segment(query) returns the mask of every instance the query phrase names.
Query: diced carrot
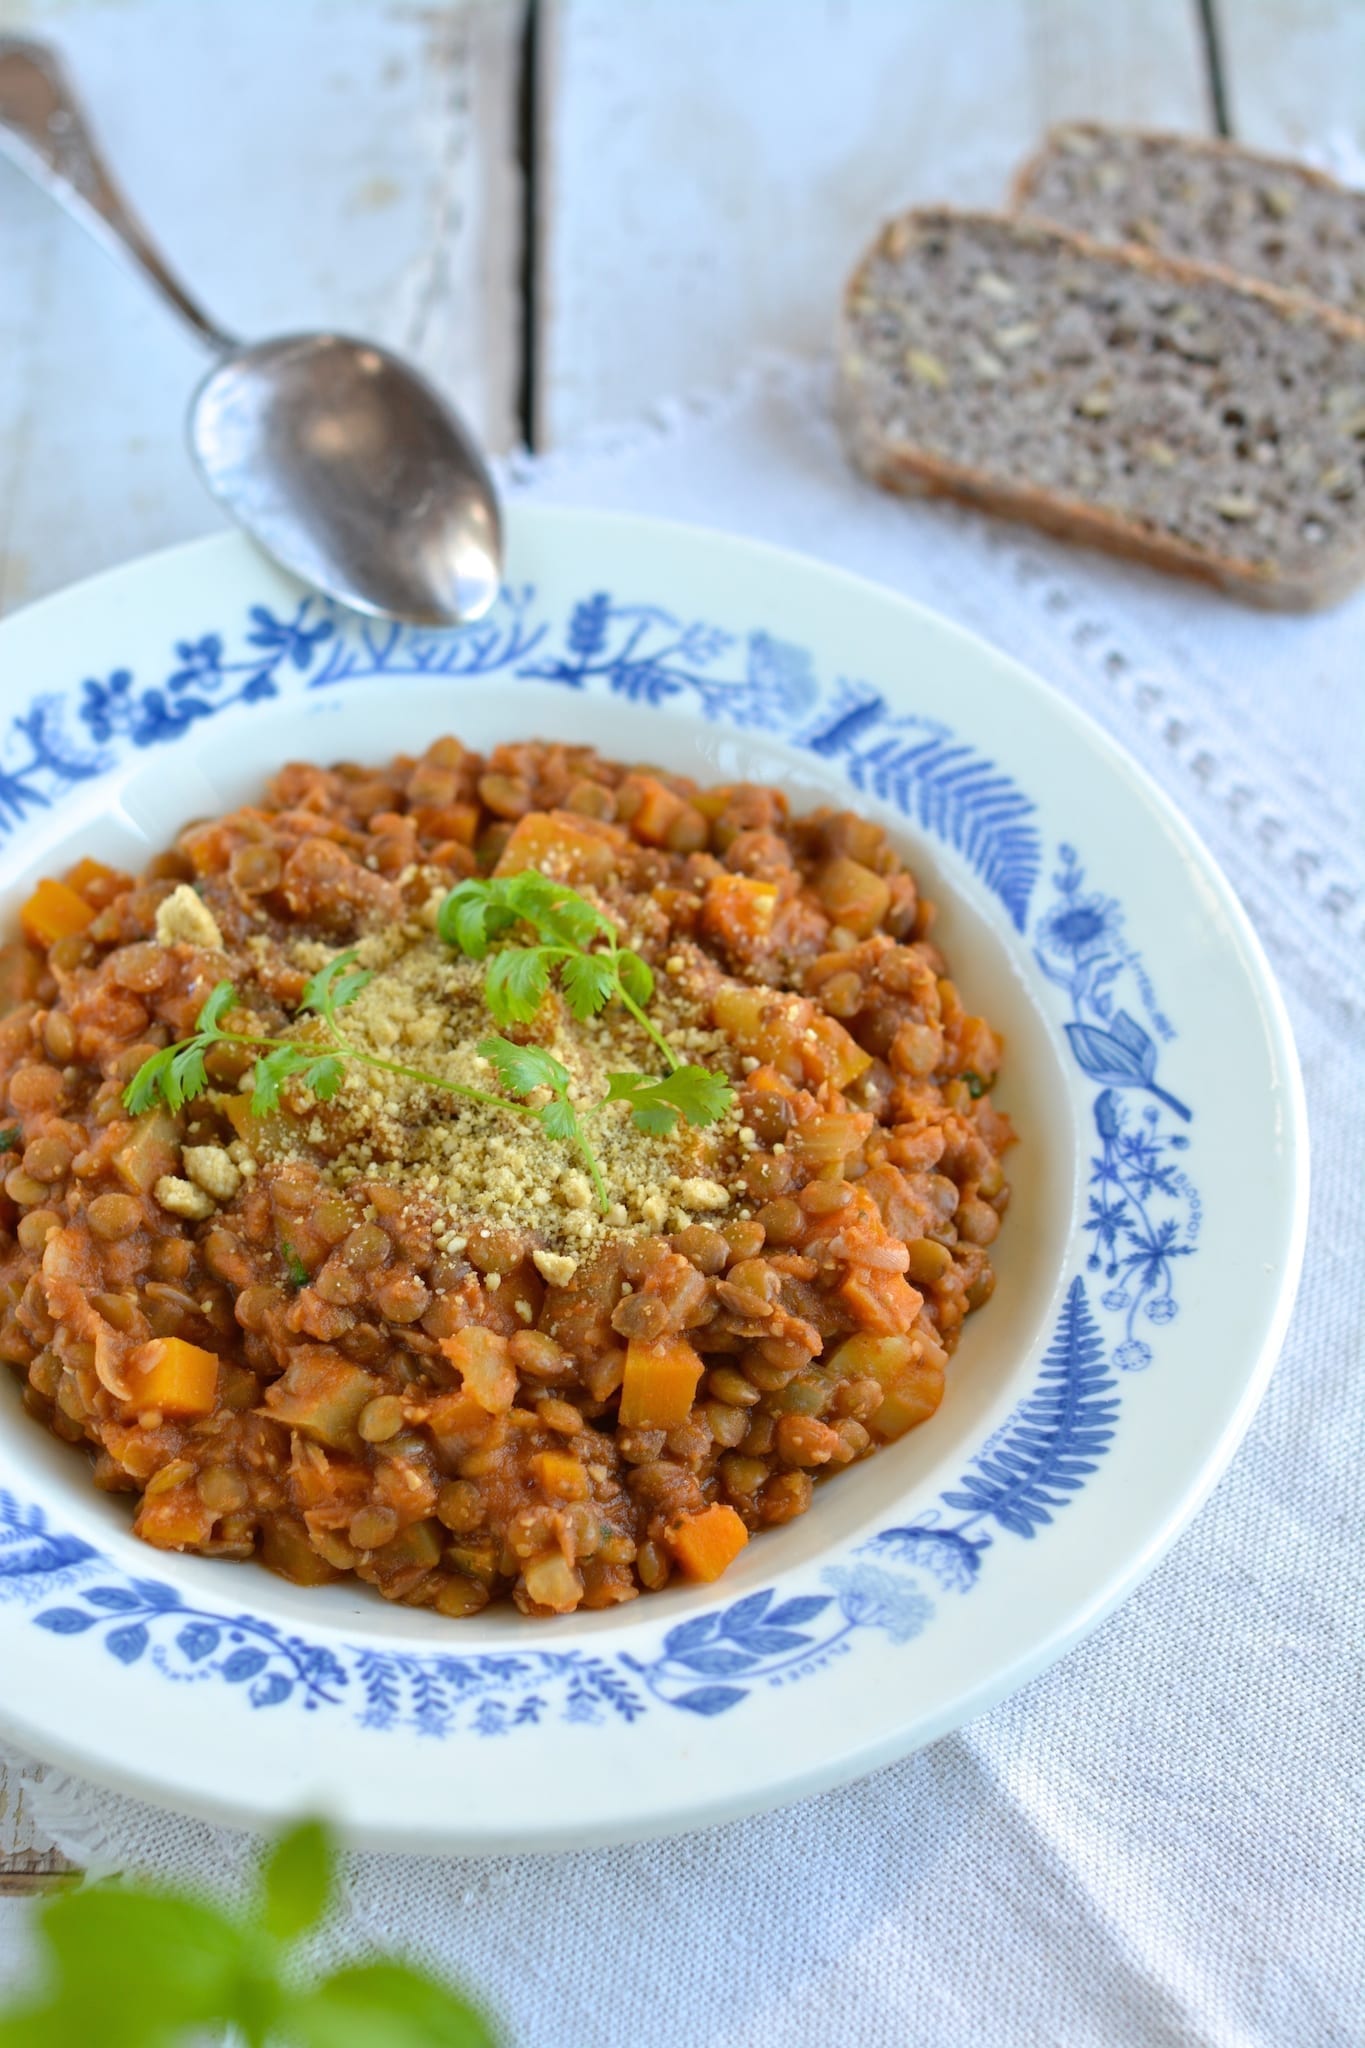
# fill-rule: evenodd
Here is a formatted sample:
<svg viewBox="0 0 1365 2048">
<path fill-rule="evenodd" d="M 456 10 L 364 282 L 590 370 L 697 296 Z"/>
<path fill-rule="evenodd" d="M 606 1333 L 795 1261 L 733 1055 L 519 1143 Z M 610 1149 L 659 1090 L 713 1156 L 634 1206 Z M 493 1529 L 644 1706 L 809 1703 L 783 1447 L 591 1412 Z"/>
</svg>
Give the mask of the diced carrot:
<svg viewBox="0 0 1365 2048">
<path fill-rule="evenodd" d="M 20 923 L 25 936 L 33 945 L 48 948 L 58 939 L 80 933 L 92 922 L 95 913 L 80 895 L 65 883 L 47 877 L 38 883 L 34 891 L 21 908 Z"/>
<path fill-rule="evenodd" d="M 461 1390 L 439 1395 L 426 1404 L 428 1426 L 443 1458 L 455 1463 L 470 1453 L 488 1445 L 498 1432 L 506 1427 L 468 1392 Z"/>
<path fill-rule="evenodd" d="M 919 1355 L 886 1382 L 883 1400 L 868 1419 L 867 1427 L 872 1435 L 882 1442 L 893 1441 L 932 1416 L 943 1399 L 945 1376 L 942 1361 Z"/>
<path fill-rule="evenodd" d="M 667 1528 L 664 1541 L 685 1577 L 709 1583 L 720 1577 L 748 1541 L 748 1531 L 738 1514 L 728 1505 L 716 1504 Z"/>
<path fill-rule="evenodd" d="M 707 883 L 701 919 L 703 931 L 721 942 L 741 950 L 765 939 L 771 930 L 778 901 L 777 885 L 740 875 L 722 874 L 711 878 Z"/>
<path fill-rule="evenodd" d="M 134 1533 L 152 1546 L 169 1549 L 180 1549 L 205 1543 L 212 1534 L 214 1514 L 200 1499 L 193 1485 L 183 1486 L 143 1499 L 134 1522 Z"/>
<path fill-rule="evenodd" d="M 590 1490 L 589 1478 L 585 1468 L 579 1459 L 567 1452 L 547 1451 L 531 1457 L 531 1468 L 546 1493 L 556 1500 L 581 1500 L 586 1498 Z"/>
<path fill-rule="evenodd" d="M 478 806 L 471 803 L 453 803 L 419 810 L 415 813 L 415 823 L 424 836 L 430 839 L 450 841 L 471 848 L 477 836 L 480 813 Z"/>
<path fill-rule="evenodd" d="M 906 1282 L 902 1274 L 881 1269 L 855 1266 L 838 1289 L 840 1297 L 863 1327 L 880 1334 L 895 1334 L 907 1331 L 912 1327 L 922 1305 L 922 1296 Z"/>
<path fill-rule="evenodd" d="M 83 857 L 62 877 L 65 883 L 82 896 L 91 898 L 97 906 L 103 907 L 123 888 L 129 886 L 131 878 L 124 873 L 90 857 Z"/>
<path fill-rule="evenodd" d="M 115 877 L 116 868 L 107 868 L 101 860 L 91 860 L 87 853 L 73 867 L 66 870 L 60 880 L 82 896 L 91 883 L 106 883 Z"/>
<path fill-rule="evenodd" d="M 734 792 L 731 785 L 720 785 L 703 788 L 695 792 L 691 801 L 707 820 L 713 821 L 724 812 Z"/>
<path fill-rule="evenodd" d="M 127 1187 L 134 1192 L 147 1192 L 163 1175 L 175 1175 L 180 1170 L 180 1155 L 176 1140 L 177 1133 L 173 1119 L 164 1110 L 153 1110 L 136 1119 L 127 1138 L 115 1153 L 113 1163 L 116 1171 Z"/>
<path fill-rule="evenodd" d="M 618 792 L 619 814 L 629 819 L 634 834 L 646 843 L 656 846 L 672 845 L 673 850 L 696 851 L 707 842 L 706 820 L 693 804 L 670 789 L 656 777 L 644 774 L 634 774 L 625 778 Z M 675 837 L 682 821 L 690 815 L 692 828 L 683 836 L 692 843 L 676 847 Z"/>
<path fill-rule="evenodd" d="M 815 876 L 814 887 L 822 905 L 835 922 L 859 938 L 866 938 L 877 928 L 890 905 L 891 891 L 886 881 L 871 869 L 848 857 L 840 855 L 826 861 Z"/>
<path fill-rule="evenodd" d="M 449 1337 L 440 1340 L 440 1349 L 461 1374 L 464 1392 L 490 1414 L 504 1413 L 512 1407 L 517 1387 L 517 1372 L 510 1359 L 508 1338 L 483 1326 L 469 1325 Z"/>
<path fill-rule="evenodd" d="M 581 883 L 600 884 L 610 876 L 616 866 L 623 836 L 617 829 L 597 824 L 590 830 L 583 819 L 570 812 L 531 812 L 517 822 L 503 848 L 493 872 L 501 877 L 533 868 L 555 880 L 575 886 Z"/>
<path fill-rule="evenodd" d="M 672 1335 L 648 1342 L 632 1340 L 628 1343 L 619 1417 L 625 1427 L 671 1429 L 688 1419 L 703 1367 L 700 1356 L 684 1336 Z"/>
<path fill-rule="evenodd" d="M 271 1417 L 311 1439 L 337 1449 L 357 1449 L 359 1441 L 356 1423 L 362 1409 L 380 1390 L 380 1382 L 362 1370 L 320 1350 L 295 1358 L 265 1393 L 265 1406 Z"/>
<path fill-rule="evenodd" d="M 151 1340 L 134 1354 L 128 1378 L 131 1391 L 128 1406 L 138 1412 L 158 1410 L 165 1416 L 186 1419 L 201 1417 L 211 1413 L 216 1402 L 219 1362 L 217 1355 L 176 1337 Z"/>
</svg>

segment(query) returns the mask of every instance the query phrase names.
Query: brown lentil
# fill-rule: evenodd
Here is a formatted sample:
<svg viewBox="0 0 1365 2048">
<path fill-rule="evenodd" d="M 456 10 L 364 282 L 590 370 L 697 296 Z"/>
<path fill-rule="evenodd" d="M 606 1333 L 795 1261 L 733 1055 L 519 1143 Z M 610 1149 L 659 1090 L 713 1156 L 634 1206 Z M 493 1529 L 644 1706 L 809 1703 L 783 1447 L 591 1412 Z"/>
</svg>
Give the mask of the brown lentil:
<svg viewBox="0 0 1365 2048">
<path fill-rule="evenodd" d="M 81 934 L 8 949 L 23 1002 L 0 1021 L 0 1086 L 19 1135 L 3 1176 L 11 1224 L 0 1232 L 0 1356 L 25 1378 L 24 1405 L 58 1437 L 90 1448 L 97 1485 L 135 1496 L 135 1531 L 153 1545 L 259 1559 L 304 1584 L 355 1572 L 382 1595 L 456 1618 L 508 1597 L 536 1616 L 607 1605 L 670 1583 L 679 1520 L 725 1508 L 753 1532 L 804 1512 L 817 1475 L 866 1456 L 937 1402 L 964 1316 L 991 1296 L 989 1250 L 1010 1198 L 1000 1160 L 1013 1135 L 991 1098 L 1000 1042 L 966 1007 L 929 935 L 934 915 L 876 825 L 829 809 L 793 820 L 781 791 L 745 784 L 717 790 L 562 744 L 514 743 L 481 757 L 446 739 L 380 768 L 284 766 L 258 805 L 189 826 L 138 882 L 85 863 L 71 875 L 94 915 Z M 432 934 L 433 908 L 453 882 L 530 849 L 541 869 L 588 887 L 656 972 L 656 1016 L 686 1056 L 727 1070 L 739 1099 L 719 1125 L 657 1141 L 601 1119 L 603 1158 L 619 1206 L 605 1222 L 564 1148 L 534 1154 L 506 1118 L 349 1077 L 332 1103 L 289 1097 L 284 1117 L 253 1123 L 239 1088 L 251 1051 L 218 1046 L 208 1059 L 213 1088 L 180 1111 L 128 1116 L 120 1092 L 154 1050 L 185 1037 L 211 983 L 229 974 L 238 993 L 231 1028 L 283 1036 L 308 976 L 344 946 L 358 946 L 374 978 L 347 1014 L 355 1042 L 413 1066 L 474 1057 L 447 1032 L 485 1030 L 480 966 L 451 959 Z M 536 1023 L 589 1094 L 612 1064 L 647 1064 L 653 1052 L 615 1011 L 586 1031 L 549 1001 Z M 638 1365 L 657 1357 L 685 1361 L 693 1398 L 645 1426 L 619 1420 Z M 216 1359 L 208 1408 L 178 1400 L 179 1380 L 143 1382 L 155 1344 Z M 207 1216 L 168 1208 L 177 1183 Z"/>
</svg>

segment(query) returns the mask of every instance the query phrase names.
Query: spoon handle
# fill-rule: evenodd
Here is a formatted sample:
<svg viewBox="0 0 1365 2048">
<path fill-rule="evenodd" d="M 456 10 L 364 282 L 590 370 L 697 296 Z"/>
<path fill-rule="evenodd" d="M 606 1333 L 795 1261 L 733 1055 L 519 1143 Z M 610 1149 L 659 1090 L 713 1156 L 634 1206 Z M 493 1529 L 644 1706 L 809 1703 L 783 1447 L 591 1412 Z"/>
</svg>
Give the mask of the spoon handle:
<svg viewBox="0 0 1365 2048">
<path fill-rule="evenodd" d="M 0 150 L 104 244 L 130 261 L 207 345 L 220 355 L 236 348 L 236 342 L 209 317 L 169 270 L 106 169 L 57 53 L 48 45 L 14 36 L 0 35 Z"/>
</svg>

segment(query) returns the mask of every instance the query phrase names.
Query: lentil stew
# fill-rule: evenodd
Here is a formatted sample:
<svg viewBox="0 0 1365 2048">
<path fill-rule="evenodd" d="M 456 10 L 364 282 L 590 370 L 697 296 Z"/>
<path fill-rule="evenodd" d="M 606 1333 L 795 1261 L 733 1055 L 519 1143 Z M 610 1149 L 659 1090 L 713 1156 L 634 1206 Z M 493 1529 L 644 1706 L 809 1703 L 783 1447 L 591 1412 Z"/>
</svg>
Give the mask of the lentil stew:
<svg viewBox="0 0 1365 2048">
<path fill-rule="evenodd" d="M 754 1534 L 805 1512 L 817 1481 L 892 1442 L 936 1412 L 963 1320 L 991 1297 L 990 1252 L 1010 1196 L 1000 1163 L 1014 1133 L 992 1098 L 1002 1044 L 964 1005 L 931 934 L 935 913 L 878 825 L 831 808 L 794 818 L 781 790 L 751 783 L 712 787 L 559 743 L 504 744 L 484 758 L 449 737 L 383 766 L 287 764 L 257 804 L 191 826 L 136 879 L 89 860 L 37 885 L 1 958 L 0 1356 L 23 1378 L 25 1407 L 59 1438 L 90 1449 L 96 1486 L 136 1496 L 134 1531 L 155 1547 L 261 1562 L 299 1584 L 357 1575 L 387 1598 L 461 1617 L 508 1595 L 530 1616 L 606 1607 L 681 1578 L 714 1580 Z M 622 1100 L 591 1114 L 607 1202 L 598 1203 L 577 1158 L 527 1117 L 429 1085 L 490 1091 L 483 963 L 452 951 L 436 929 L 447 893 L 467 878 L 532 871 L 574 888 L 653 969 L 652 1016 L 682 1056 L 729 1078 L 733 1105 L 706 1125 L 642 1132 Z M 297 1010 L 311 977 L 350 947 L 371 978 L 337 1020 L 357 1055 L 325 1102 L 292 1079 L 269 1115 L 251 1113 L 251 1044 L 212 1044 L 194 1098 L 130 1114 L 127 1087 L 151 1056 L 190 1035 L 212 990 L 231 981 L 236 1039 L 307 1037 Z M 580 1022 L 556 987 L 512 1038 L 553 1054 L 582 1104 L 621 1066 L 659 1073 L 658 1038 L 618 1004 Z"/>
</svg>

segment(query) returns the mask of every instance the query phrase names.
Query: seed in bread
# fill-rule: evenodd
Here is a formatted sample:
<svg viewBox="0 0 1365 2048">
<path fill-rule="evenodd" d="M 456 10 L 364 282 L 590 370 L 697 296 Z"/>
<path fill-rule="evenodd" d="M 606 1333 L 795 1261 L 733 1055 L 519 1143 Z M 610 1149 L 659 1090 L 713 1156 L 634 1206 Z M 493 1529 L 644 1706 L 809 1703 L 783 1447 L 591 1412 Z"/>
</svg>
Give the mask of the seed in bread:
<svg viewBox="0 0 1365 2048">
<path fill-rule="evenodd" d="M 1333 601 L 1365 576 L 1365 323 L 1224 273 L 1125 248 L 1111 249 L 1040 222 L 948 209 L 920 209 L 889 223 L 865 256 L 847 289 L 841 341 L 841 415 L 858 466 L 882 486 L 907 493 L 950 495 L 1119 553 L 1203 578 L 1264 605 L 1295 610 Z"/>
<path fill-rule="evenodd" d="M 1024 165 L 1012 189 L 1015 207 L 1106 243 L 1132 241 L 1162 253 L 1221 266 L 1365 318 L 1365 192 L 1354 191 L 1301 164 L 1256 153 L 1226 141 L 1074 122 L 1050 129 L 1041 151 Z"/>
</svg>

